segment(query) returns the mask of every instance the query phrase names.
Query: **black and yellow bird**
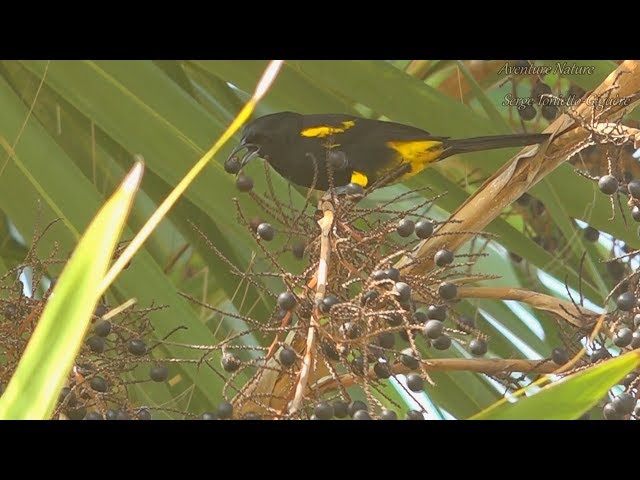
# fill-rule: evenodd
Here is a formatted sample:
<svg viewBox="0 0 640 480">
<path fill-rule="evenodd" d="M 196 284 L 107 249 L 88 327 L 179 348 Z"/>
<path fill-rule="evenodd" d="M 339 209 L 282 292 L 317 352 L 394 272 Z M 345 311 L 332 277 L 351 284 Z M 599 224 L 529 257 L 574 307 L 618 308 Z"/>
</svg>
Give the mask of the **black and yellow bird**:
<svg viewBox="0 0 640 480">
<path fill-rule="evenodd" d="M 548 134 L 519 134 L 488 136 L 460 139 L 436 136 L 418 128 L 398 123 L 361 118 L 344 114 L 316 114 L 306 115 L 290 112 L 280 112 L 255 119 L 244 127 L 240 144 L 232 153 L 227 162 L 235 161 L 238 151 L 247 150 L 237 165 L 239 169 L 256 157 L 262 157 L 281 175 L 295 184 L 308 188 L 323 190 L 355 183 L 365 188 L 385 178 L 401 181 L 422 171 L 436 162 L 457 154 L 493 149 L 522 146 L 541 143 L 548 139 Z M 330 185 L 327 163 L 329 157 L 334 184 Z"/>
</svg>

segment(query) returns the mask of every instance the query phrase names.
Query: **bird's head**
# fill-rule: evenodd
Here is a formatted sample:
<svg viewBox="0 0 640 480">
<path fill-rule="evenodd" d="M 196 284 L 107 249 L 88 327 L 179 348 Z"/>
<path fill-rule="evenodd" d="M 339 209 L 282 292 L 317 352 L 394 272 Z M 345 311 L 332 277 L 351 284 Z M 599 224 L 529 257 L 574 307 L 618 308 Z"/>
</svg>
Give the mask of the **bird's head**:
<svg viewBox="0 0 640 480">
<path fill-rule="evenodd" d="M 277 152 L 293 140 L 299 134 L 301 122 L 301 114 L 290 112 L 281 112 L 264 116 L 256 119 L 245 126 L 242 132 L 242 136 L 240 144 L 232 151 L 230 158 L 236 155 L 242 150 L 246 150 L 245 154 L 241 157 L 240 162 L 241 168 L 254 158 L 258 156 L 264 158 L 268 161 L 270 157 L 275 156 Z"/>
</svg>

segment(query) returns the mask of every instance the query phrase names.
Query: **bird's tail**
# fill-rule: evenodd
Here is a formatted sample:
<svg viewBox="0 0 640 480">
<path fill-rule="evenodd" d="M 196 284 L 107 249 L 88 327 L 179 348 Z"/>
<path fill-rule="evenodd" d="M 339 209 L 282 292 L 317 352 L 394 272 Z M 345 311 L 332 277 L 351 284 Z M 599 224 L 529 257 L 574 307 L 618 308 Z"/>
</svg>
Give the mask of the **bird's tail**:
<svg viewBox="0 0 640 480">
<path fill-rule="evenodd" d="M 464 139 L 448 139 L 444 141 L 444 154 L 440 156 L 439 160 L 458 154 L 486 150 L 513 147 L 517 147 L 542 143 L 547 140 L 550 134 L 541 134 L 515 134 L 477 137 Z"/>
</svg>

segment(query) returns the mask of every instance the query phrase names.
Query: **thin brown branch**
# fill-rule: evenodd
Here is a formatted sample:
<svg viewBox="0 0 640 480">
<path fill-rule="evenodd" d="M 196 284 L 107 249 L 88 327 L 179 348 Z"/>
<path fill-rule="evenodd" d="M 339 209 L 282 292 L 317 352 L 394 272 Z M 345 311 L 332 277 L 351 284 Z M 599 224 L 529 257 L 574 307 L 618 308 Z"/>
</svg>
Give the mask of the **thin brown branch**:
<svg viewBox="0 0 640 480">
<path fill-rule="evenodd" d="M 594 324 L 599 316 L 599 314 L 585 308 L 581 307 L 576 308 L 574 304 L 568 301 L 544 294 L 524 289 L 499 287 L 458 287 L 458 298 L 483 298 L 501 300 L 513 300 L 525 303 L 537 309 L 542 310 L 557 315 L 573 325 L 582 328 L 588 327 Z M 575 312 L 575 316 L 570 315 L 568 312 Z"/>
<path fill-rule="evenodd" d="M 450 358 L 446 359 L 430 359 L 423 362 L 424 367 L 427 372 L 450 371 L 466 371 L 489 374 L 495 374 L 516 372 L 525 373 L 552 373 L 557 371 L 560 367 L 550 360 L 499 359 L 493 359 L 475 358 L 471 359 L 457 358 Z M 336 379 L 329 377 L 323 377 L 313 387 L 321 392 L 325 392 L 334 389 L 337 385 Z M 338 378 L 345 389 L 357 382 L 358 378 L 352 374 L 345 374 Z M 410 369 L 400 363 L 395 363 L 392 368 L 394 375 L 410 373 Z M 367 375 L 371 381 L 378 379 L 372 368 Z"/>
<path fill-rule="evenodd" d="M 316 330 L 318 328 L 319 304 L 325 296 L 329 267 L 329 261 L 331 253 L 330 233 L 334 222 L 334 217 L 333 204 L 329 201 L 322 201 L 323 218 L 318 221 L 321 231 L 321 238 L 320 255 L 317 274 L 316 299 L 316 304 L 310 322 L 306 343 L 306 350 L 295 391 L 294 397 L 289 408 L 289 413 L 292 414 L 298 411 L 301 407 L 309 377 L 312 369 Z"/>
</svg>

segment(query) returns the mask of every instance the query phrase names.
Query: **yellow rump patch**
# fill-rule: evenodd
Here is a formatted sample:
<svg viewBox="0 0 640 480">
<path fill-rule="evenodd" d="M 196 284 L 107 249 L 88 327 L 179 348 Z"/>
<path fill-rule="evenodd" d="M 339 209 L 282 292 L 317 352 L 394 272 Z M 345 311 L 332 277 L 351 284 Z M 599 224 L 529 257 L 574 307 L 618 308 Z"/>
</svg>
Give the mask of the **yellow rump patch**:
<svg viewBox="0 0 640 480">
<path fill-rule="evenodd" d="M 368 177 L 364 174 L 360 172 L 357 171 L 353 171 L 351 178 L 351 182 L 359 185 L 363 187 L 366 187 L 368 183 Z"/>
<path fill-rule="evenodd" d="M 343 133 L 355 125 L 355 121 L 341 121 L 341 127 L 333 126 L 326 126 L 328 125 L 307 128 L 301 131 L 301 136 L 307 137 L 311 137 L 322 138 L 335 134 L 339 133 Z"/>
<path fill-rule="evenodd" d="M 428 167 L 432 163 L 438 160 L 443 151 L 443 142 L 430 140 L 426 141 L 421 140 L 419 141 L 390 141 L 386 143 L 388 147 L 398 152 L 399 156 L 398 160 L 411 163 L 411 170 L 402 177 L 412 176 L 416 174 Z"/>
</svg>

